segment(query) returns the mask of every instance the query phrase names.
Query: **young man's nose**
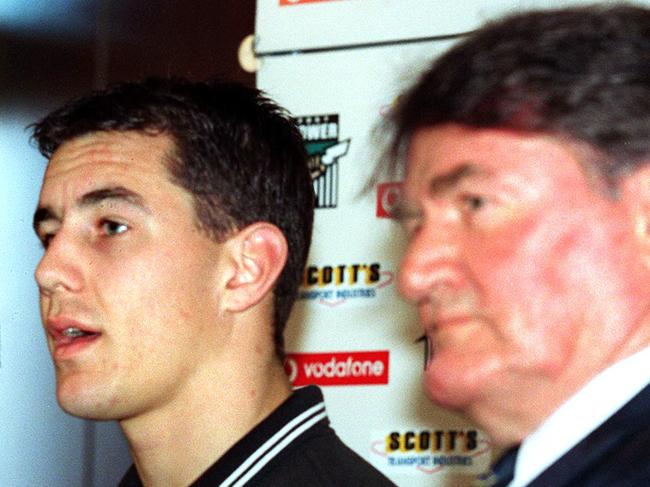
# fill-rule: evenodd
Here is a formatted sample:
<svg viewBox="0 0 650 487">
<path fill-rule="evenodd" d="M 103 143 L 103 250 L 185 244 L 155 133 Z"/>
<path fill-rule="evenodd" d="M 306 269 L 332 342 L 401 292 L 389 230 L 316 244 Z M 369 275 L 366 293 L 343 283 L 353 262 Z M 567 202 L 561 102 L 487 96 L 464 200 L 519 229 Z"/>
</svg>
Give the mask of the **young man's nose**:
<svg viewBox="0 0 650 487">
<path fill-rule="evenodd" d="M 70 291 L 74 292 L 80 289 L 83 282 L 83 278 L 81 268 L 82 257 L 78 245 L 75 244 L 71 236 L 65 233 L 62 229 L 58 234 L 51 239 L 35 271 L 35 277 L 41 293 L 48 295 L 54 292 L 58 289 Z"/>
</svg>

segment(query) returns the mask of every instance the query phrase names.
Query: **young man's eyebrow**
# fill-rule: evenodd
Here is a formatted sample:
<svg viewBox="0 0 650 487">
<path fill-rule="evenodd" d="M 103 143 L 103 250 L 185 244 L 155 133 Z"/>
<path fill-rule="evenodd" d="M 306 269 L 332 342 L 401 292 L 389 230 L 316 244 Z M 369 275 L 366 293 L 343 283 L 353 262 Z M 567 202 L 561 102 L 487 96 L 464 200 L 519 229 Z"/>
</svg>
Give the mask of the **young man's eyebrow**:
<svg viewBox="0 0 650 487">
<path fill-rule="evenodd" d="M 75 205 L 81 208 L 96 206 L 104 202 L 113 200 L 124 201 L 139 208 L 141 210 L 147 213 L 152 213 L 146 205 L 142 196 L 137 193 L 122 186 L 115 186 L 113 187 L 103 188 L 91 191 L 81 196 Z M 62 219 L 48 206 L 38 207 L 34 214 L 33 221 L 33 228 L 37 234 L 41 224 L 45 221 L 59 221 Z"/>
<path fill-rule="evenodd" d="M 139 207 L 146 212 L 150 212 L 141 195 L 122 186 L 115 186 L 113 187 L 103 188 L 91 191 L 81 196 L 78 202 L 78 206 L 82 207 L 95 206 L 109 200 L 119 200 L 124 201 Z"/>
</svg>

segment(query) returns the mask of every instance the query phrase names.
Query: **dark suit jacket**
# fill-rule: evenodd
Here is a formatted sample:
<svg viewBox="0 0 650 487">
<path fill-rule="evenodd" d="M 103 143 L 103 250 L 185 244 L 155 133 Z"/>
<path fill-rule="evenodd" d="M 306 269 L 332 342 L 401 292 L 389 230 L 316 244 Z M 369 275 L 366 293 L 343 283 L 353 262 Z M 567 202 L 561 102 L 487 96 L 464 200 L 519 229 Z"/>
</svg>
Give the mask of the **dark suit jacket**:
<svg viewBox="0 0 650 487">
<path fill-rule="evenodd" d="M 647 386 L 604 423 L 569 451 L 528 485 L 531 487 L 650 487 L 650 385 Z"/>
</svg>

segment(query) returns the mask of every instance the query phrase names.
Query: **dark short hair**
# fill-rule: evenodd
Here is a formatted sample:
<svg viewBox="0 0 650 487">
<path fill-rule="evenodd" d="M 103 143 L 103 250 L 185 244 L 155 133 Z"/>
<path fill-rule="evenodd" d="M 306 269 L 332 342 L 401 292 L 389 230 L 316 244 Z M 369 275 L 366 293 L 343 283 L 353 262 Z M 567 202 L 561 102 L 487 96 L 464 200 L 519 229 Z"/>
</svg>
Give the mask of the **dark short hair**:
<svg viewBox="0 0 650 487">
<path fill-rule="evenodd" d="M 274 288 L 274 338 L 277 355 L 282 358 L 284 351 L 283 332 L 301 281 L 311 239 L 314 205 L 314 194 L 307 164 L 307 157 L 302 137 L 291 117 L 259 90 L 232 83 L 195 82 L 179 79 L 149 78 L 141 82 L 118 83 L 75 100 L 48 115 L 33 126 L 33 137 L 41 153 L 49 159 L 60 145 L 84 134 L 101 131 L 136 131 L 153 134 L 163 133 L 170 136 L 175 145 L 168 167 L 173 181 L 193 195 L 198 226 L 216 241 L 223 241 L 235 232 L 254 222 L 263 221 L 277 225 L 288 241 L 288 260 Z"/>
<path fill-rule="evenodd" d="M 597 5 L 520 13 L 487 24 L 439 58 L 400 99 L 390 114 L 386 124 L 389 134 L 385 159 L 380 167 L 394 176 L 403 170 L 404 157 L 412 136 L 418 129 L 449 123 L 455 123 L 477 128 L 503 128 L 517 131 L 546 133 L 586 144 L 597 153 L 595 168 L 608 184 L 616 181 L 619 176 L 645 162 L 650 154 L 650 10 L 629 5 Z"/>
</svg>

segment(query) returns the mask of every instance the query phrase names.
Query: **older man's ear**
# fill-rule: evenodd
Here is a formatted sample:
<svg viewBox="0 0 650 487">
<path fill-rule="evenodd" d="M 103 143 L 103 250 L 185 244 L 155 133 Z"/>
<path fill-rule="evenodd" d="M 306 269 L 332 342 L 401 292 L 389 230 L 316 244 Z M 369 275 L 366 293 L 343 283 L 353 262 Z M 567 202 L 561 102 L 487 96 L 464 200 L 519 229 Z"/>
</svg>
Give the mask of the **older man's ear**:
<svg viewBox="0 0 650 487">
<path fill-rule="evenodd" d="M 628 176 L 624 177 L 621 183 L 621 188 L 620 197 L 628 207 L 632 214 L 633 231 L 640 248 L 642 258 L 646 267 L 650 272 L 650 164 L 640 167 Z"/>
</svg>

